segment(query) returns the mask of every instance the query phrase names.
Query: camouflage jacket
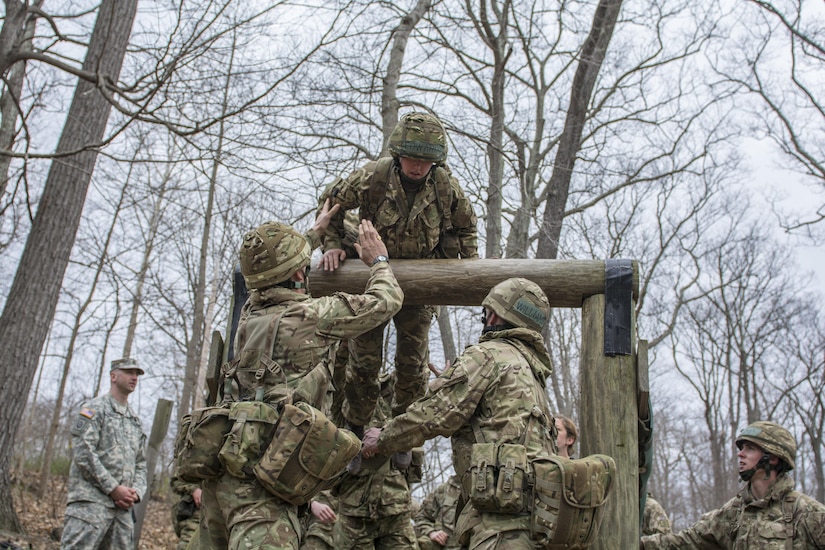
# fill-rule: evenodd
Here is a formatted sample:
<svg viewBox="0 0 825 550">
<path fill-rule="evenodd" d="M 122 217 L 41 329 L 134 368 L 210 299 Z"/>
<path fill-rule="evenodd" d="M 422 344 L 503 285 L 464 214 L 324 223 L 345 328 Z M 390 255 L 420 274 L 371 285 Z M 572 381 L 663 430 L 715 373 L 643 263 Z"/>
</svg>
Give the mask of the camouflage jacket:
<svg viewBox="0 0 825 550">
<path fill-rule="evenodd" d="M 508 329 L 482 334 L 479 344 L 468 347 L 441 376 L 431 383 L 429 394 L 409 406 L 407 412 L 392 419 L 383 429 L 377 443 L 378 451 L 385 455 L 422 445 L 424 441 L 439 435 L 452 437 L 454 471 L 460 479 L 469 467 L 472 446 L 476 441 L 473 428 L 475 423 L 485 442 L 524 444 L 529 460 L 543 454 L 556 452 L 554 423 L 545 388 L 545 380 L 552 372 L 550 357 L 539 333 L 525 328 Z"/>
<path fill-rule="evenodd" d="M 651 535 L 660 533 L 667 534 L 672 532 L 671 523 L 664 509 L 661 504 L 648 494 L 646 498 L 642 524 L 642 535 Z"/>
<path fill-rule="evenodd" d="M 336 343 L 344 339 L 355 337 L 387 321 L 399 311 L 403 302 L 403 293 L 389 265 L 385 261 L 372 266 L 365 293 L 356 295 L 339 292 L 331 296 L 315 298 L 278 286 L 259 290 L 252 290 L 241 314 L 235 344 L 238 368 L 231 378 L 230 396 L 225 391 L 224 400 L 245 400 L 256 399 L 256 389 L 262 388 L 264 402 L 278 402 L 292 394 L 296 401 L 303 400 L 323 410 L 330 379 Z M 271 364 L 270 359 L 281 369 L 260 371 L 262 364 Z"/>
<path fill-rule="evenodd" d="M 710 549 L 753 550 L 769 549 L 796 550 L 809 550 L 825 548 L 825 506 L 811 498 L 794 490 L 794 481 L 786 474 L 782 474 L 771 487 L 767 495 L 760 499 L 755 499 L 750 490 L 750 484 L 746 485 L 740 493 L 717 510 L 704 514 L 696 524 L 678 533 L 641 537 L 641 549 Z"/>
<path fill-rule="evenodd" d="M 388 181 L 377 183 L 385 188 L 379 205 L 371 205 L 375 212 L 372 221 L 387 247 L 389 258 L 408 259 L 438 258 L 445 256 L 438 250 L 447 217 L 458 238 L 458 258 L 478 258 L 477 243 L 477 220 L 471 204 L 455 179 L 445 168 L 434 167 L 412 201 L 412 208 L 408 207 L 408 200 L 397 169 L 386 170 L 378 169 L 380 161 L 368 163 L 344 180 L 340 178 L 330 184 L 320 198 L 320 205 L 330 196 L 341 205 L 341 211 L 334 216 L 323 239 L 323 250 L 344 248 L 345 232 L 344 222 L 346 211 L 361 207 L 361 218 L 367 218 L 364 207 L 372 200 L 370 191 L 374 179 L 387 177 Z M 439 206 L 436 177 L 448 178 L 451 193 L 449 216 L 444 216 Z"/>
<path fill-rule="evenodd" d="M 453 540 L 458 500 L 461 496 L 461 485 L 457 476 L 451 476 L 448 480 L 437 487 L 434 491 L 427 495 L 414 518 L 416 535 L 419 537 L 426 536 L 435 531 L 443 531 L 450 535 L 445 549 L 459 549 L 460 545 L 457 540 Z"/>
<path fill-rule="evenodd" d="M 114 508 L 114 503 L 108 495 L 120 484 L 136 490 L 142 500 L 147 488 L 147 471 L 144 451 L 146 437 L 141 428 L 141 422 L 128 405 L 119 404 L 109 393 L 89 401 L 83 405 L 71 429 L 73 458 L 71 462 L 67 502 L 95 502 Z"/>
</svg>

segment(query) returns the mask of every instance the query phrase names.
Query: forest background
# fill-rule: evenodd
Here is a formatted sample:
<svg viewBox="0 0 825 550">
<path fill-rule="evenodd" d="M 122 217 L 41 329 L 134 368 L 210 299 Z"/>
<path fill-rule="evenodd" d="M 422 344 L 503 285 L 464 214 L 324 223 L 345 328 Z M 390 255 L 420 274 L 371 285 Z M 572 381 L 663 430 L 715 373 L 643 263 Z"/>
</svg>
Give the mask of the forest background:
<svg viewBox="0 0 825 550">
<path fill-rule="evenodd" d="M 825 7 L 819 0 L 610 0 L 457 2 L 453 0 L 268 2 L 108 0 L 5 0 L 0 42 L 3 87 L 0 102 L 0 343 L 0 378 L 0 529 L 20 529 L 10 499 L 12 482 L 34 471 L 43 492 L 52 473 L 67 470 L 69 425 L 79 403 L 107 389 L 108 363 L 121 356 L 135 356 L 147 371 L 130 401 L 149 429 L 158 397 L 176 402 L 175 419 L 203 403 L 206 359 L 214 330 L 224 332 L 240 235 L 269 218 L 308 228 L 324 185 L 377 157 L 400 114 L 429 109 L 442 119 L 450 136 L 448 162 L 477 210 L 482 258 L 638 259 L 642 276 L 636 310 L 639 337 L 649 341 L 652 403 L 655 413 L 655 464 L 650 488 L 681 528 L 737 491 L 734 435 L 750 421 L 768 417 L 792 429 L 800 445 L 795 475 L 799 489 L 825 501 L 825 342 L 822 310 L 825 155 Z M 545 334 L 555 365 L 548 393 L 558 412 L 577 418 L 579 357 L 580 312 L 555 308 Z M 478 308 L 447 307 L 432 330 L 431 357 L 438 366 L 478 338 Z M 427 478 L 414 491 L 419 499 L 450 473 L 449 441 L 428 443 Z M 162 450 L 158 477 L 168 476 L 174 423 Z"/>
</svg>

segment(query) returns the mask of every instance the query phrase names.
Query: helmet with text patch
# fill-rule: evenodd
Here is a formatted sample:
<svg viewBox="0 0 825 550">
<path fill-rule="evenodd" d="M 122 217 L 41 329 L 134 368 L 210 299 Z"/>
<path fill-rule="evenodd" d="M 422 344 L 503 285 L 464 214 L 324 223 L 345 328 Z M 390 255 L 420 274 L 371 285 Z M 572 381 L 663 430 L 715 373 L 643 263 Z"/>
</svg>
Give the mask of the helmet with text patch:
<svg viewBox="0 0 825 550">
<path fill-rule="evenodd" d="M 438 164 L 443 163 L 447 156 L 447 146 L 445 129 L 437 117 L 428 113 L 420 112 L 413 112 L 403 116 L 393 130 L 388 141 L 388 150 L 394 158 L 405 157 L 432 162 Z"/>
<path fill-rule="evenodd" d="M 544 329 L 550 314 L 550 306 L 548 298 L 540 287 L 534 282 L 524 278 L 510 278 L 494 286 L 483 301 L 482 306 L 491 310 L 512 326 L 528 328 L 535 331 L 540 332 Z"/>
<path fill-rule="evenodd" d="M 309 264 L 311 256 L 311 249 L 305 237 L 286 224 L 270 221 L 244 234 L 239 254 L 242 273 L 248 289 L 263 289 L 289 280 L 295 272 Z"/>
<path fill-rule="evenodd" d="M 794 469 L 797 446 L 795 439 L 789 431 L 778 424 L 768 421 L 756 421 L 749 425 L 738 434 L 736 441 L 737 448 L 741 450 L 743 442 L 748 441 L 758 446 L 765 452 L 775 456 L 785 461 L 790 469 Z"/>
</svg>

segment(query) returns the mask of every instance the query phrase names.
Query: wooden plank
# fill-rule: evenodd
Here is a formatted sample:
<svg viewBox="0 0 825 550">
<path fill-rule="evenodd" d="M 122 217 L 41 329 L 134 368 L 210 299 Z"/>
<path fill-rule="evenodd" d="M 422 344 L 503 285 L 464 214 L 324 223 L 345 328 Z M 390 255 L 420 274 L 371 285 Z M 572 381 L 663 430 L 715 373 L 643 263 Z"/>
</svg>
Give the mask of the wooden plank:
<svg viewBox="0 0 825 550">
<path fill-rule="evenodd" d="M 471 306 L 480 305 L 490 289 L 498 283 L 511 277 L 526 277 L 541 286 L 553 307 L 581 307 L 584 298 L 604 293 L 605 281 L 605 262 L 601 260 L 476 259 L 458 260 L 401 260 L 391 259 L 390 264 L 405 294 L 405 303 L 411 305 L 458 305 Z M 310 276 L 310 288 L 313 296 L 326 296 L 338 291 L 353 293 L 363 293 L 369 274 L 369 268 L 359 260 L 349 259 L 336 272 L 327 272 L 317 269 L 312 270 Z M 638 263 L 633 260 L 633 298 L 638 296 Z"/>
</svg>

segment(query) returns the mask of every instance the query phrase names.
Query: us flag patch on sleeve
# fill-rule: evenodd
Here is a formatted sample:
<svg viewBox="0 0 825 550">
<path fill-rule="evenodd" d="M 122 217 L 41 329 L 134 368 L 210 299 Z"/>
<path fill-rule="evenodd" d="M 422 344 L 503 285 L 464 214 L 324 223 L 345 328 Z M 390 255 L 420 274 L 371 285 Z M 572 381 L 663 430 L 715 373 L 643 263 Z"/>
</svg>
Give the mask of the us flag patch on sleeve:
<svg viewBox="0 0 825 550">
<path fill-rule="evenodd" d="M 85 417 L 89 419 L 92 419 L 95 414 L 96 414 L 95 411 L 89 408 L 83 407 L 80 411 L 80 415 Z"/>
</svg>

